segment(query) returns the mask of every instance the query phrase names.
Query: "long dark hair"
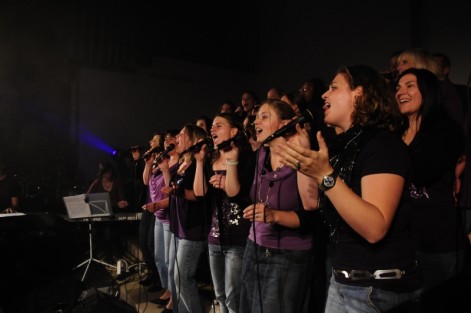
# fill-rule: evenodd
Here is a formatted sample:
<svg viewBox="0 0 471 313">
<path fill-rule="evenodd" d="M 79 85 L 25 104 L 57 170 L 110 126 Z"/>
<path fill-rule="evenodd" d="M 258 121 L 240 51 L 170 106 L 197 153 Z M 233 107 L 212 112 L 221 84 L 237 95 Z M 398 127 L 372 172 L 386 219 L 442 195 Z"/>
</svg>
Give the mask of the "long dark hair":
<svg viewBox="0 0 471 313">
<path fill-rule="evenodd" d="M 240 152 L 247 150 L 252 150 L 250 143 L 248 139 L 244 134 L 244 130 L 243 123 L 239 115 L 231 112 L 225 112 L 223 113 L 219 113 L 214 116 L 216 117 L 220 117 L 225 119 L 228 123 L 231 128 L 235 128 L 239 131 L 236 136 L 239 135 L 240 140 L 235 141 L 234 143 L 240 150 Z M 213 153 L 212 158 L 213 162 L 219 158 L 220 154 L 219 150 L 215 149 Z"/>
<path fill-rule="evenodd" d="M 443 108 L 443 97 L 438 79 L 432 72 L 426 69 L 409 68 L 399 75 L 397 81 L 398 81 L 404 76 L 408 74 L 414 75 L 417 80 L 417 85 L 422 97 L 422 102 L 417 115 L 417 118 L 421 118 L 421 123 L 419 127 L 418 134 L 420 134 L 428 131 L 443 114 L 446 114 Z M 402 132 L 403 134 L 409 127 L 409 120 L 406 118 L 403 123 Z"/>
<path fill-rule="evenodd" d="M 207 132 L 202 128 L 192 123 L 187 123 L 184 127 L 190 139 L 193 143 L 194 144 L 200 139 L 207 138 L 208 136 Z M 195 159 L 194 158 L 194 154 L 192 152 L 191 154 L 191 160 Z"/>
</svg>

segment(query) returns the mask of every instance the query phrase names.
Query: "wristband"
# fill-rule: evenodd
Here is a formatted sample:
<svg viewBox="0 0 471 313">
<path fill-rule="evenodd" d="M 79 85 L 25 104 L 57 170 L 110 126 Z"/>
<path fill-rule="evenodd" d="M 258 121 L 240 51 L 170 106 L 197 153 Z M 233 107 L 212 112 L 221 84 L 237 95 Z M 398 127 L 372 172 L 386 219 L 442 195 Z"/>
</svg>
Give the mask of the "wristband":
<svg viewBox="0 0 471 313">
<path fill-rule="evenodd" d="M 238 161 L 232 161 L 226 160 L 226 165 L 230 166 L 234 166 L 238 165 Z"/>
</svg>

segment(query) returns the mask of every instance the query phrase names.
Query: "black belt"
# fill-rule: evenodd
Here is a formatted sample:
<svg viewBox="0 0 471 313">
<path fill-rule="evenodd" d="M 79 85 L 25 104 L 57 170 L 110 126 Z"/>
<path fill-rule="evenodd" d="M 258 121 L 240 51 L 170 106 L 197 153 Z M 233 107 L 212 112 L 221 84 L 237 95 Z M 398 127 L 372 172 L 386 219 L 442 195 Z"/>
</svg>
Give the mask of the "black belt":
<svg viewBox="0 0 471 313">
<path fill-rule="evenodd" d="M 406 270 L 396 269 L 384 269 L 371 271 L 365 270 L 345 270 L 333 269 L 334 275 L 339 278 L 351 280 L 359 280 L 382 279 L 399 279 L 406 275 Z M 408 274 L 410 272 L 417 267 L 415 265 L 413 268 L 407 271 Z"/>
</svg>

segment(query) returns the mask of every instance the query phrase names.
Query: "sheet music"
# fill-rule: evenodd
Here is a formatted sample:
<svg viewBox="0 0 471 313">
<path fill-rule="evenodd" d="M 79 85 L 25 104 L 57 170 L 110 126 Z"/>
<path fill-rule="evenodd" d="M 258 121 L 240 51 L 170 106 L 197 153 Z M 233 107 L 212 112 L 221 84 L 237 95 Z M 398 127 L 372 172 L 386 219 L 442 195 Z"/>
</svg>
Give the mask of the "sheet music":
<svg viewBox="0 0 471 313">
<path fill-rule="evenodd" d="M 97 193 L 83 194 L 72 196 L 63 197 L 64 203 L 66 207 L 69 218 L 72 219 L 87 218 L 105 216 L 112 216 L 113 213 L 110 201 L 109 193 L 105 192 L 103 193 Z"/>
<path fill-rule="evenodd" d="M 69 217 L 70 218 L 83 218 L 90 217 L 91 215 L 90 206 L 85 200 L 86 195 L 85 194 L 81 194 L 79 195 L 64 197 L 64 202 L 66 206 Z"/>
</svg>

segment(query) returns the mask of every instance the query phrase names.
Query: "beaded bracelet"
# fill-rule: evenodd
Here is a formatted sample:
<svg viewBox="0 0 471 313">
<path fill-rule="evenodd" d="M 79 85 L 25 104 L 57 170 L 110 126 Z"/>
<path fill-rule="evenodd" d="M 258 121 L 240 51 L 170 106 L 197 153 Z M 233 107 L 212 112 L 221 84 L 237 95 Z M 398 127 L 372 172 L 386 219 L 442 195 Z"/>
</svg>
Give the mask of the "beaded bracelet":
<svg viewBox="0 0 471 313">
<path fill-rule="evenodd" d="M 231 166 L 233 166 L 238 165 L 238 161 L 232 161 L 226 160 L 226 165 Z"/>
</svg>

